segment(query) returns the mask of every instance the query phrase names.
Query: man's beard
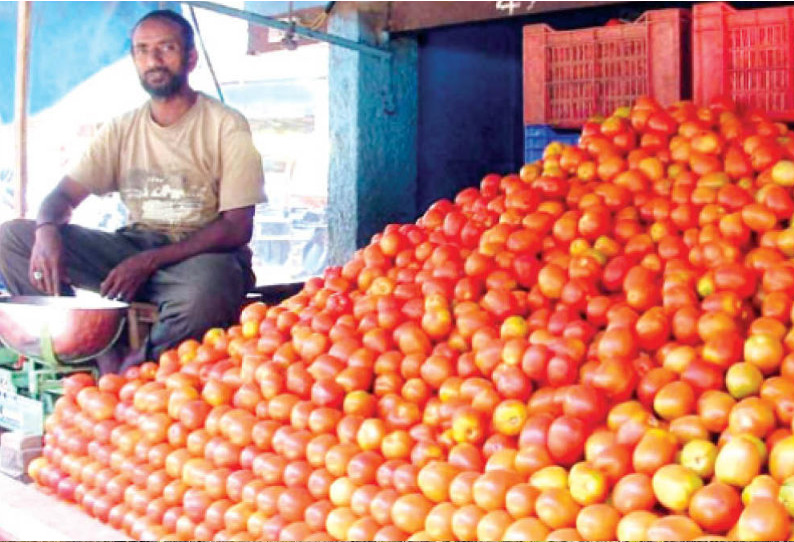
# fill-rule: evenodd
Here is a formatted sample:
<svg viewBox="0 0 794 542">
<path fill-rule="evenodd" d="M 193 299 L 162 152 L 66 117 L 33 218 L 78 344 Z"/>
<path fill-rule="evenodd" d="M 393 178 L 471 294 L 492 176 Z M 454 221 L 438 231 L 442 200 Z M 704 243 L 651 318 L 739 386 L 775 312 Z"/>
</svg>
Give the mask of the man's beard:
<svg viewBox="0 0 794 542">
<path fill-rule="evenodd" d="M 171 72 L 166 68 L 154 68 L 146 72 L 140 77 L 140 81 L 143 88 L 152 98 L 170 98 L 177 94 L 187 82 L 187 72 L 183 71 L 175 74 Z M 154 85 L 147 82 L 146 75 L 157 72 L 167 74 L 167 78 L 164 82 Z"/>
</svg>

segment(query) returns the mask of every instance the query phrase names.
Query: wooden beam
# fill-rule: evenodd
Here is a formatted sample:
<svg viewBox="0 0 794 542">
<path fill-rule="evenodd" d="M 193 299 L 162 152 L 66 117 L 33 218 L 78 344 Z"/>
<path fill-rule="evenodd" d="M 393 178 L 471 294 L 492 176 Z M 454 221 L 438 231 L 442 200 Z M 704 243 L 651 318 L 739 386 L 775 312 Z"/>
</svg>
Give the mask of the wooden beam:
<svg viewBox="0 0 794 542">
<path fill-rule="evenodd" d="M 18 13 L 16 66 L 15 83 L 15 114 L 16 136 L 16 175 L 15 198 L 15 210 L 18 217 L 24 217 L 27 211 L 26 194 L 28 181 L 27 160 L 27 120 L 29 68 L 30 30 L 30 18 L 32 2 L 22 1 L 17 4 Z"/>
<path fill-rule="evenodd" d="M 576 9 L 622 3 L 615 1 L 486 1 L 421 1 L 391 1 L 391 10 L 390 31 L 410 31 L 447 25 L 531 15 L 540 13 Z"/>
</svg>

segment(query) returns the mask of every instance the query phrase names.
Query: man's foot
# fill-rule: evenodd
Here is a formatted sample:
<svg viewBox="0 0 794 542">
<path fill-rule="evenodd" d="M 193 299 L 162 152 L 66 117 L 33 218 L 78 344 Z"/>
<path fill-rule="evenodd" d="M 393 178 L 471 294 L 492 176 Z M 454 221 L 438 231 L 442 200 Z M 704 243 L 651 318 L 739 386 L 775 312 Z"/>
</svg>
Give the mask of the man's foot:
<svg viewBox="0 0 794 542">
<path fill-rule="evenodd" d="M 124 359 L 124 354 L 118 346 L 114 346 L 104 353 L 94 358 L 98 368 L 100 375 L 115 373 L 116 374 L 121 373 L 120 368 Z"/>
<path fill-rule="evenodd" d="M 140 365 L 146 361 L 143 348 L 132 351 L 128 346 L 121 344 L 116 344 L 106 352 L 94 358 L 101 375 L 112 373 L 117 374 L 123 374 L 128 368 Z"/>
<path fill-rule="evenodd" d="M 145 356 L 144 350 L 143 348 L 130 352 L 121 360 L 120 365 L 118 372 L 122 374 L 128 369 L 142 364 L 146 361 Z"/>
</svg>

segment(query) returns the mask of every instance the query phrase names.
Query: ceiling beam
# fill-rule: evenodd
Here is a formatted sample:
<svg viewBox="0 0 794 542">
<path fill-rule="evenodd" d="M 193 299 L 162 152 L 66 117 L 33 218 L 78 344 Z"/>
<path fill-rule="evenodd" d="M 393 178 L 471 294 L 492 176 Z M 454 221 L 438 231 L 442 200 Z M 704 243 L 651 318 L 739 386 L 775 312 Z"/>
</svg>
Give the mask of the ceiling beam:
<svg viewBox="0 0 794 542">
<path fill-rule="evenodd" d="M 408 1 L 395 1 L 391 3 L 390 30 L 395 32 L 410 31 L 455 24 L 530 15 L 548 12 L 577 9 L 623 3 L 618 1 L 452 1 L 432 1 L 428 2 Z"/>
</svg>

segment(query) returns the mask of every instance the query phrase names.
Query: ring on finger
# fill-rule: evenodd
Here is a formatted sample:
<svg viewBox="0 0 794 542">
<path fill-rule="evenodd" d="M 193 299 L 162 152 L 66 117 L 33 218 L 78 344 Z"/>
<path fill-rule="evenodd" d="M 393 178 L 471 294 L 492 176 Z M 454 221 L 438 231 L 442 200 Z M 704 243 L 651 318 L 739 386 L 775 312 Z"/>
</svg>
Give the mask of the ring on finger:
<svg viewBox="0 0 794 542">
<path fill-rule="evenodd" d="M 34 279 L 34 280 L 38 281 L 42 279 L 43 278 L 43 274 L 41 271 L 37 270 L 35 271 L 34 271 L 32 275 Z"/>
</svg>

